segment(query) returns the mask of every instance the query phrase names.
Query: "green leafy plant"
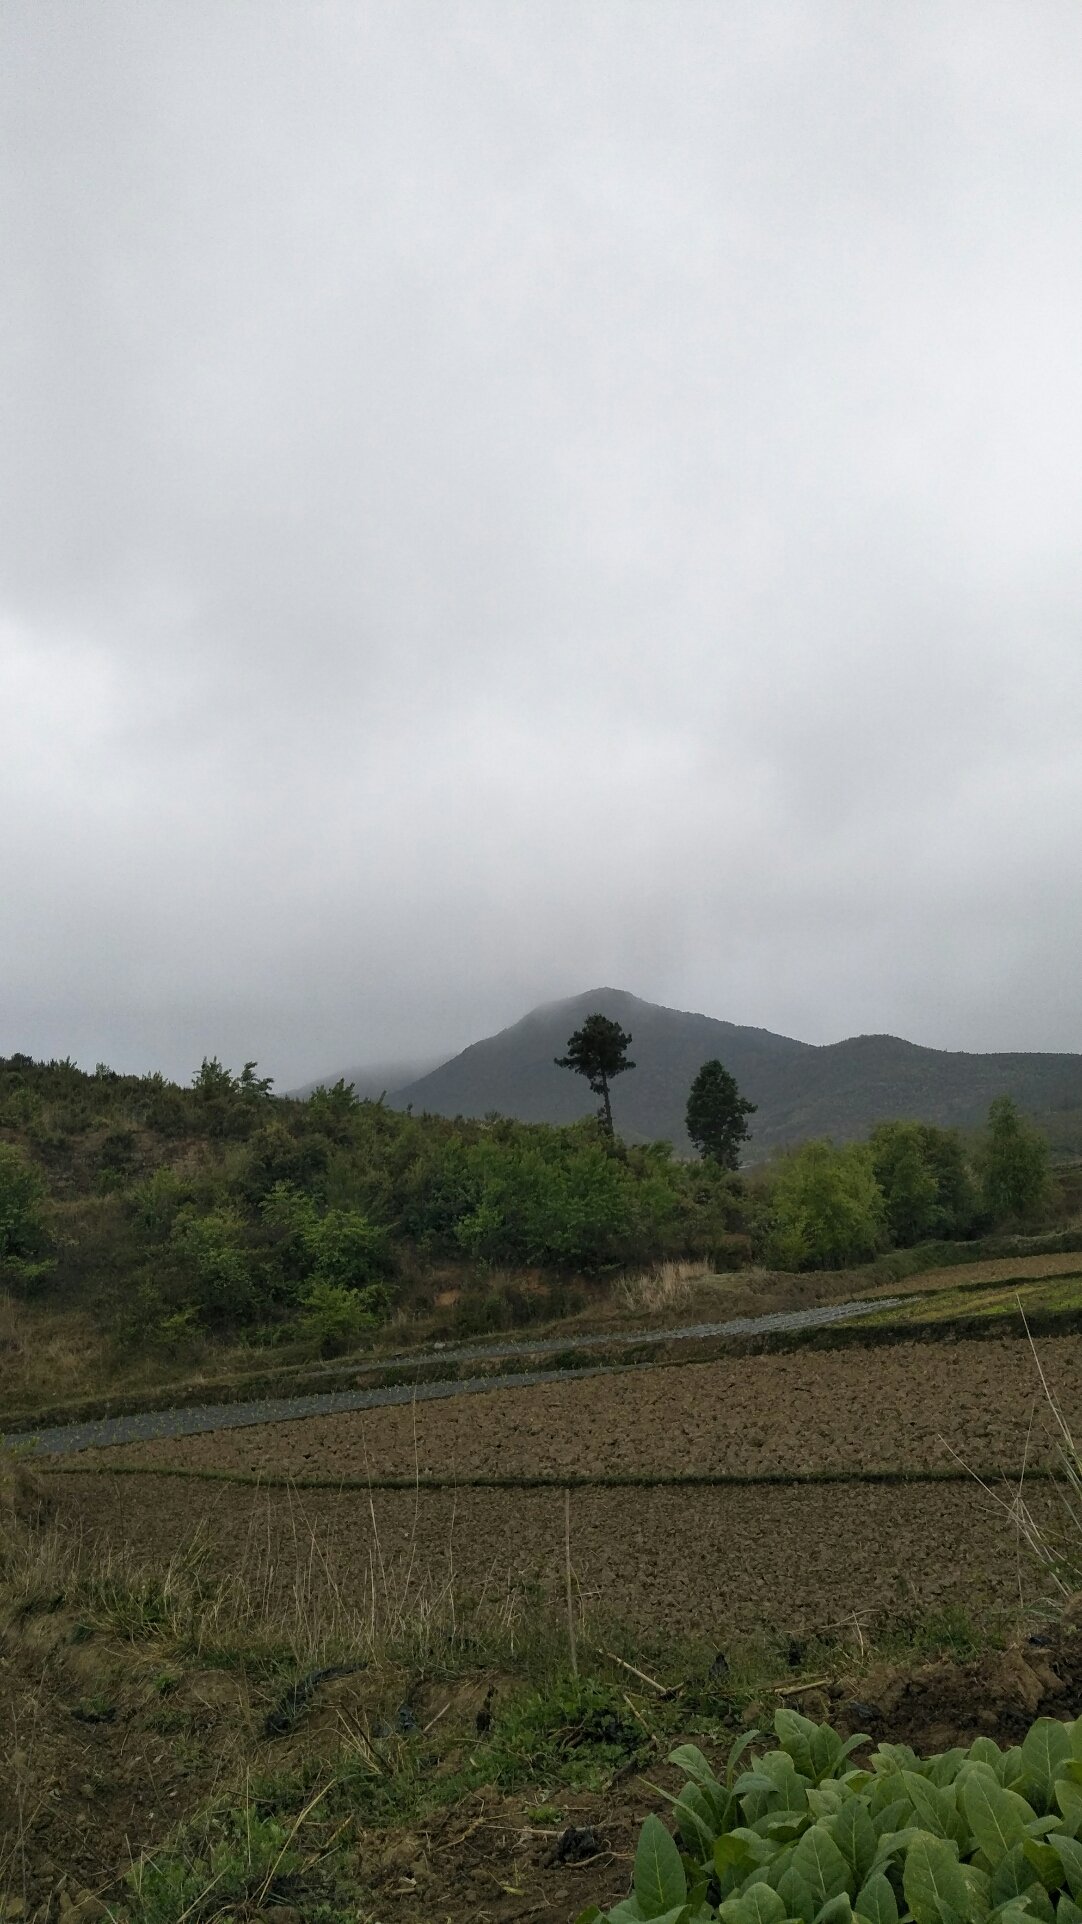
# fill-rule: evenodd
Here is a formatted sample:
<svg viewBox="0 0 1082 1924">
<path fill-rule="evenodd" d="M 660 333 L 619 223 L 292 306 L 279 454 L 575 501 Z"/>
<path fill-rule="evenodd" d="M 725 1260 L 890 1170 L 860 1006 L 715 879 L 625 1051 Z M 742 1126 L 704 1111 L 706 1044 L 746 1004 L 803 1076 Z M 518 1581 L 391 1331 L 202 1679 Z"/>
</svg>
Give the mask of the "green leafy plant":
<svg viewBox="0 0 1082 1924">
<path fill-rule="evenodd" d="M 863 1766 L 852 1755 L 870 1742 L 863 1734 L 844 1740 L 832 1729 L 784 1708 L 775 1717 L 776 1748 L 744 1758 L 759 1733 L 748 1733 L 738 1742 L 722 1780 L 696 1745 L 682 1744 L 668 1759 L 688 1780 L 671 1802 L 679 1844 L 655 1815 L 644 1824 L 635 1860 L 632 1895 L 605 1913 L 592 1906 L 578 1924 L 834 1924 L 1056 1924 L 1082 1924 L 1082 1725 L 1038 1718 L 1021 1745 L 1004 1751 L 988 1737 L 922 1761 L 905 1745 L 881 1744 Z"/>
<path fill-rule="evenodd" d="M 341 1284 L 317 1278 L 311 1282 L 301 1300 L 300 1332 L 325 1356 L 342 1354 L 360 1343 L 366 1334 L 380 1326 L 389 1310 L 389 1297 L 382 1285 L 371 1285 L 362 1289 L 353 1289 Z"/>
</svg>

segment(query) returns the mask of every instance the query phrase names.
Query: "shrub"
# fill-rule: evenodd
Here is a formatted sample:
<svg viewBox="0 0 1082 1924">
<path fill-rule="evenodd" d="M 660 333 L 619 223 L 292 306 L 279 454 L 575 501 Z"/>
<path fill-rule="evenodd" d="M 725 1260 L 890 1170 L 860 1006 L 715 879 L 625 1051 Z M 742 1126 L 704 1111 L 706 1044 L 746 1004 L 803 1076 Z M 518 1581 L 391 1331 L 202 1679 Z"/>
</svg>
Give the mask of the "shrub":
<svg viewBox="0 0 1082 1924">
<path fill-rule="evenodd" d="M 179 1214 L 174 1225 L 171 1239 L 173 1248 L 185 1261 L 193 1277 L 199 1309 L 217 1320 L 248 1315 L 253 1305 L 253 1282 L 250 1259 L 245 1248 L 244 1223 L 238 1212 L 226 1205 L 200 1215 L 189 1206 Z"/>
<path fill-rule="evenodd" d="M 380 1284 L 358 1289 L 316 1278 L 308 1287 L 301 1299 L 303 1313 L 300 1319 L 300 1332 L 325 1355 L 340 1354 L 354 1347 L 385 1320 L 389 1307 L 387 1291 Z"/>
</svg>

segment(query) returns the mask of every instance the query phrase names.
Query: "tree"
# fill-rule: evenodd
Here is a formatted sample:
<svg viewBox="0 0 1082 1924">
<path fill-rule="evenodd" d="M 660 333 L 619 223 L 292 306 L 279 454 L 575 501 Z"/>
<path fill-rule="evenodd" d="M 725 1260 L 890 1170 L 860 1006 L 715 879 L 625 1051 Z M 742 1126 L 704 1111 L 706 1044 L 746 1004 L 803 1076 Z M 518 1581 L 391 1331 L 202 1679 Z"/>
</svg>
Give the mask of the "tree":
<svg viewBox="0 0 1082 1924">
<path fill-rule="evenodd" d="M 893 1243 L 905 1248 L 935 1234 L 941 1222 L 939 1187 L 935 1170 L 929 1164 L 921 1125 L 915 1122 L 899 1121 L 879 1125 L 871 1134 L 870 1142 L 876 1178 L 884 1195 L 888 1225 Z"/>
<path fill-rule="evenodd" d="M 729 1170 L 737 1170 L 740 1147 L 749 1134 L 746 1117 L 756 1112 L 756 1105 L 741 1096 L 735 1079 L 719 1060 L 713 1059 L 703 1064 L 693 1081 L 687 1102 L 686 1123 L 688 1135 L 702 1156 Z"/>
<path fill-rule="evenodd" d="M 597 1012 L 587 1017 L 582 1027 L 569 1038 L 564 1058 L 555 1058 L 556 1066 L 568 1068 L 585 1077 L 593 1093 L 601 1097 L 602 1105 L 598 1117 L 610 1140 L 614 1135 L 609 1086 L 613 1078 L 635 1067 L 635 1063 L 627 1059 L 626 1051 L 632 1040 L 631 1035 L 620 1028 L 619 1024 Z"/>
<path fill-rule="evenodd" d="M 772 1184 L 771 1202 L 774 1216 L 771 1255 L 783 1268 L 835 1267 L 866 1260 L 883 1247 L 887 1239 L 884 1197 L 876 1179 L 871 1149 L 862 1143 L 837 1146 L 826 1140 L 812 1140 L 779 1163 Z"/>
<path fill-rule="evenodd" d="M 988 1119 L 988 1132 L 981 1157 L 983 1201 L 994 1222 L 1031 1218 L 1044 1200 L 1049 1186 L 1049 1149 L 1047 1141 L 1022 1115 L 1010 1095 L 1004 1095 L 991 1102 Z"/>
</svg>

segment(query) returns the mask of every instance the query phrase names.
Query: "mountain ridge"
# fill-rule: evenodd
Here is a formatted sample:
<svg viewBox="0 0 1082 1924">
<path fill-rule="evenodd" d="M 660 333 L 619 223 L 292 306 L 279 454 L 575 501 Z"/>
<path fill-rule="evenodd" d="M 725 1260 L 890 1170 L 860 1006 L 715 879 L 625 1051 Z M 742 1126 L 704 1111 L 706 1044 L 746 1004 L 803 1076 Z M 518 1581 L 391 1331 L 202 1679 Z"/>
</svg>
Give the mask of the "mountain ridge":
<svg viewBox="0 0 1082 1924">
<path fill-rule="evenodd" d="M 903 1117 L 965 1128 L 982 1122 L 993 1097 L 1007 1092 L 1033 1113 L 1082 1108 L 1082 1055 L 1060 1052 L 983 1052 L 938 1050 L 888 1034 L 866 1034 L 814 1045 L 761 1028 L 652 1003 L 607 986 L 538 1005 L 513 1024 L 479 1041 L 387 1096 L 390 1107 L 478 1117 L 495 1111 L 524 1121 L 568 1123 L 594 1113 L 597 1103 L 583 1080 L 554 1065 L 570 1034 L 590 1013 L 603 1012 L 632 1034 L 630 1054 L 638 1067 L 613 1082 L 612 1099 L 617 1129 L 631 1140 L 668 1139 L 682 1153 L 689 1149 L 683 1117 L 690 1083 L 702 1062 L 717 1055 L 735 1076 L 743 1094 L 758 1105 L 748 1149 L 752 1159 L 809 1136 L 862 1137 L 878 1121 Z"/>
</svg>

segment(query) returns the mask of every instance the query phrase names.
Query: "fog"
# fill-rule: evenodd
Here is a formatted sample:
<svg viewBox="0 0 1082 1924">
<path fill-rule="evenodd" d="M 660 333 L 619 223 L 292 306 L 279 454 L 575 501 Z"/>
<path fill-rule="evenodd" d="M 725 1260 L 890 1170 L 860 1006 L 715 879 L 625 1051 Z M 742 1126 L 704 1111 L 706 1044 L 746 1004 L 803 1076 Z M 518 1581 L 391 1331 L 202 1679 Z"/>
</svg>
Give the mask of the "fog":
<svg viewBox="0 0 1082 1924">
<path fill-rule="evenodd" d="M 1082 12 L 1056 0 L 642 5 L 513 0 L 325 4 L 8 0 L 0 16 L 0 1048 L 189 1076 L 205 1054 L 258 1063 L 283 1086 L 364 1061 L 434 1060 L 550 999 L 608 981 L 648 998 L 822 1042 L 873 1029 L 958 1049 L 1080 1049 L 1082 770 L 1082 353 Z"/>
</svg>

